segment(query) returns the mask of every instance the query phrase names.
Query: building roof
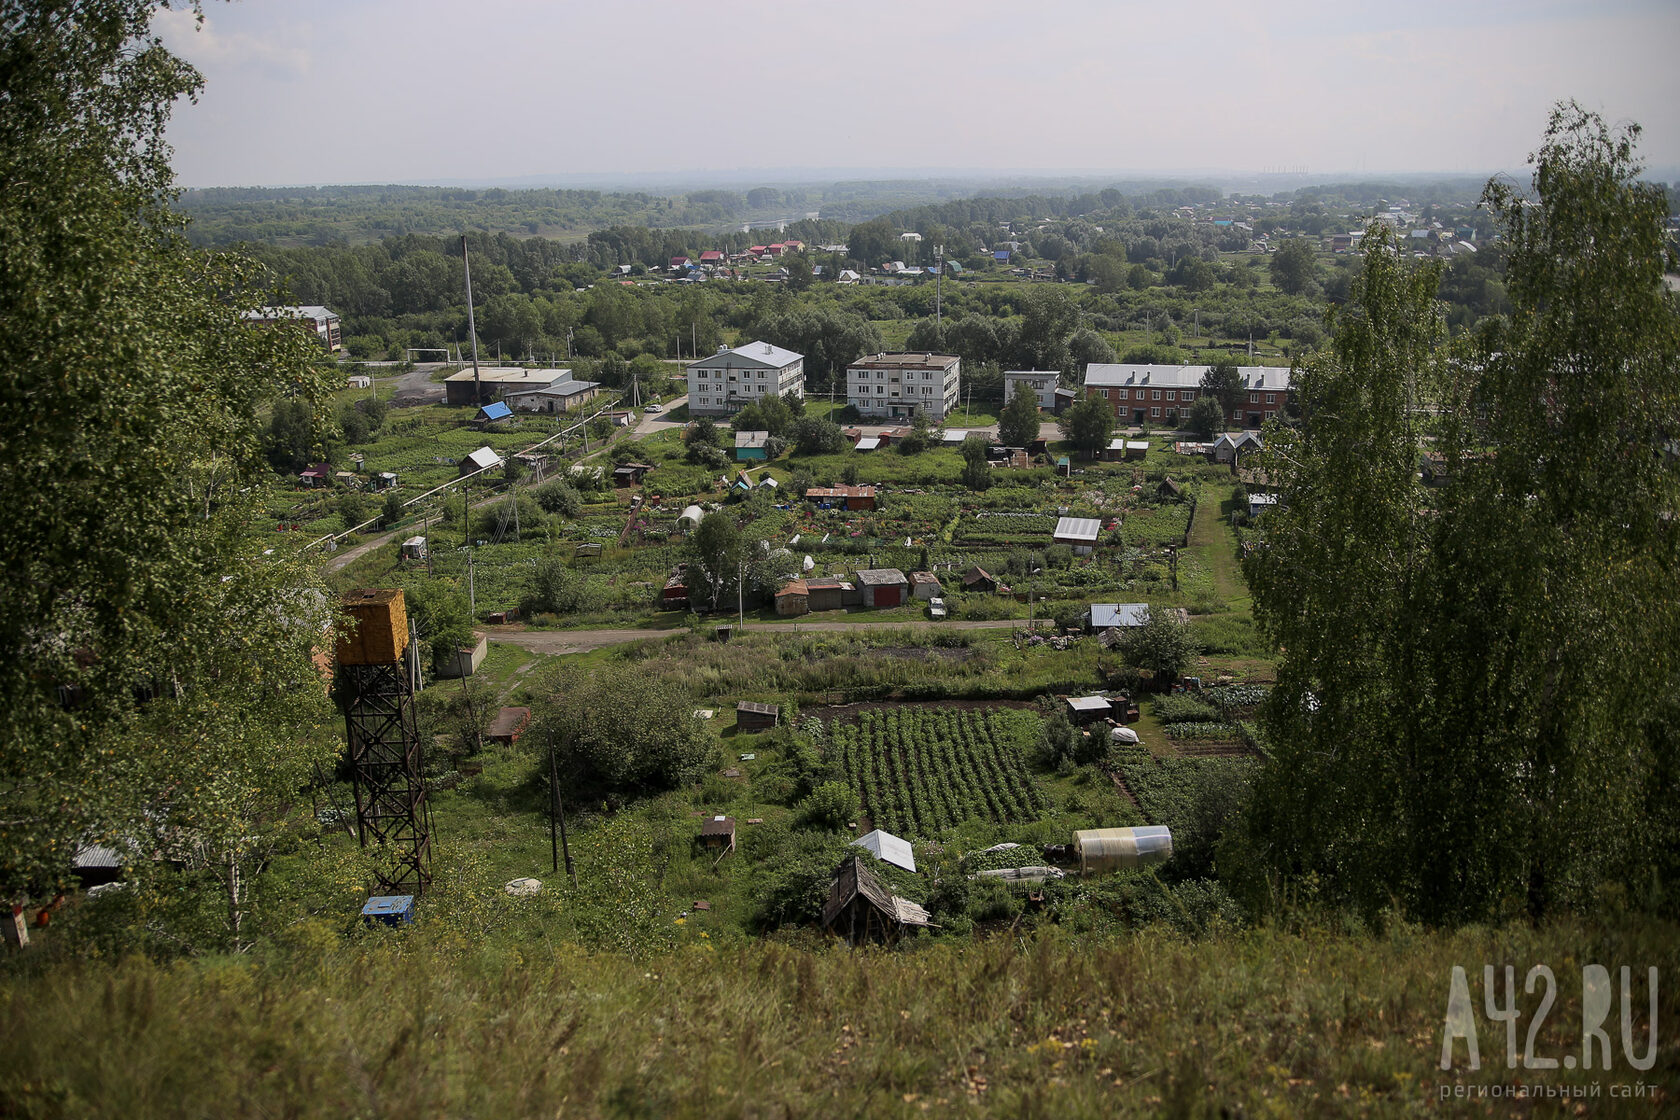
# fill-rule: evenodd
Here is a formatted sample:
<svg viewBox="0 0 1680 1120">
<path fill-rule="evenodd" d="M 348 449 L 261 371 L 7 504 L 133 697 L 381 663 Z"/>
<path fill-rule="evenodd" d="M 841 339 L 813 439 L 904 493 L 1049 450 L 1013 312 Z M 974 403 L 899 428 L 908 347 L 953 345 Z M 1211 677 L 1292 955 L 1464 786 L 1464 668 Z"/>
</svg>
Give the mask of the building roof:
<svg viewBox="0 0 1680 1120">
<path fill-rule="evenodd" d="M 858 583 L 867 586 L 877 586 L 908 585 L 908 581 L 902 572 L 897 569 L 872 569 L 856 571 L 855 576 Z"/>
<path fill-rule="evenodd" d="M 874 498 L 876 494 L 875 486 L 863 484 L 861 485 L 842 485 L 831 487 L 812 487 L 807 490 L 805 496 L 809 498 L 827 499 L 838 498 Z"/>
<path fill-rule="evenodd" d="M 1110 711 L 1112 707 L 1109 701 L 1105 697 L 1092 695 L 1084 697 L 1069 697 L 1067 703 L 1072 710 L 1083 713 L 1098 713 Z"/>
<path fill-rule="evenodd" d="M 1215 450 L 1224 448 L 1239 449 L 1251 444 L 1257 447 L 1264 447 L 1263 438 L 1259 433 L 1251 430 L 1246 430 L 1238 433 L 1223 433 L 1214 441 L 1213 446 Z"/>
<path fill-rule="evenodd" d="M 467 455 L 462 462 L 475 470 L 483 470 L 492 468 L 499 465 L 502 461 L 495 451 L 488 446 L 483 446 Z"/>
<path fill-rule="evenodd" d="M 761 448 L 765 447 L 769 436 L 768 430 L 743 430 L 735 433 L 735 445 L 736 449 Z"/>
<path fill-rule="evenodd" d="M 809 588 L 805 579 L 794 579 L 775 593 L 776 597 L 809 595 Z"/>
<path fill-rule="evenodd" d="M 1026 379 L 1039 380 L 1049 379 L 1053 381 L 1057 379 L 1059 375 L 1056 371 L 1030 370 L 1011 370 L 1004 373 L 1006 381 L 1011 379 L 1022 380 Z"/>
<path fill-rule="evenodd" d="M 860 438 L 854 448 L 859 451 L 870 451 L 878 449 L 881 445 L 881 439 L 877 436 L 870 436 Z"/>
<path fill-rule="evenodd" d="M 877 829 L 866 834 L 851 842 L 853 846 L 859 846 L 871 852 L 879 859 L 912 872 L 917 871 L 912 846 L 908 841 L 893 834 Z"/>
<path fill-rule="evenodd" d="M 541 397 L 569 398 L 600 387 L 600 382 L 574 380 L 568 377 L 545 386 L 518 392 L 510 392 L 507 396 L 520 398 Z"/>
<path fill-rule="evenodd" d="M 522 707 L 501 707 L 485 733 L 491 738 L 507 738 L 519 732 L 531 719 L 531 708 Z"/>
<path fill-rule="evenodd" d="M 512 367 L 481 367 L 478 372 L 479 382 L 486 384 L 493 384 L 506 387 L 538 389 L 571 377 L 571 371 L 566 369 L 541 369 L 535 370 Z M 471 383 L 474 379 L 474 373 L 470 368 L 448 376 L 444 381 L 456 383 L 462 382 Z"/>
<path fill-rule="evenodd" d="M 910 579 L 912 584 L 917 585 L 926 585 L 930 584 L 937 587 L 942 586 L 938 576 L 934 573 L 925 571 L 911 572 Z"/>
<path fill-rule="evenodd" d="M 872 872 L 854 857 L 847 860 L 840 868 L 823 909 L 822 920 L 825 927 L 832 927 L 839 916 L 854 899 L 861 895 L 873 906 L 902 925 L 925 926 L 930 925 L 930 916 L 924 907 L 889 893 Z"/>
<path fill-rule="evenodd" d="M 721 815 L 715 815 L 702 823 L 701 836 L 733 836 L 735 829 L 735 823 L 732 818 Z"/>
<path fill-rule="evenodd" d="M 776 369 L 782 369 L 801 361 L 804 356 L 760 340 L 719 352 L 693 363 L 688 367 L 705 369 L 748 366 Z"/>
<path fill-rule="evenodd" d="M 1143 625 L 1148 612 L 1148 604 L 1138 603 L 1130 603 L 1122 604 L 1105 603 L 1092 605 L 1090 609 L 1092 626 L 1097 629 L 1105 629 L 1113 627 L 1134 627 Z"/>
<path fill-rule="evenodd" d="M 510 418 L 512 414 L 511 408 L 504 402 L 498 401 L 482 406 L 476 418 L 481 421 L 495 421 Z"/>
<path fill-rule="evenodd" d="M 1147 451 L 1150 443 L 1146 440 L 1127 440 L 1125 443 L 1125 450 L 1138 450 Z"/>
<path fill-rule="evenodd" d="M 885 352 L 863 357 L 849 364 L 848 369 L 949 369 L 961 360 L 957 356 L 927 353 L 890 353 Z"/>
<path fill-rule="evenodd" d="M 1053 533 L 1054 539 L 1064 539 L 1094 542 L 1098 539 L 1101 528 L 1100 520 L 1091 518 L 1060 517 Z"/>
<path fill-rule="evenodd" d="M 331 319 L 338 319 L 339 315 L 320 305 L 298 305 L 294 306 L 269 306 L 241 312 L 240 317 L 245 320 L 262 321 L 286 319 L 325 321 Z"/>
<path fill-rule="evenodd" d="M 1092 363 L 1086 366 L 1084 385 L 1089 388 L 1146 386 L 1152 388 L 1197 389 L 1211 367 L 1207 365 L 1185 365 L 1179 366 L 1105 363 Z M 1282 367 L 1245 366 L 1237 369 L 1245 389 L 1286 390 L 1290 383 L 1290 370 Z"/>
<path fill-rule="evenodd" d="M 750 701 L 739 701 L 736 707 L 737 712 L 747 712 L 775 716 L 779 715 L 779 705 Z"/>
<path fill-rule="evenodd" d="M 822 576 L 804 580 L 809 590 L 851 590 L 854 585 L 842 577 L 834 576 Z"/>
</svg>

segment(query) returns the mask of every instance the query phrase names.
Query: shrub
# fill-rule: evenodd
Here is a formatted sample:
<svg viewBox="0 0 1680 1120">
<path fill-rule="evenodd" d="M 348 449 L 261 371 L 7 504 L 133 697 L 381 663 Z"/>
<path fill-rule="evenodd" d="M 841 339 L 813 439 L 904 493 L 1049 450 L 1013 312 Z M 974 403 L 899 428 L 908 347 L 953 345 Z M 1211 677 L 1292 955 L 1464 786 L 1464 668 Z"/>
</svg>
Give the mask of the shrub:
<svg viewBox="0 0 1680 1120">
<path fill-rule="evenodd" d="M 827 781 L 817 786 L 800 806 L 800 816 L 803 823 L 811 827 L 833 831 L 845 828 L 847 824 L 856 818 L 858 803 L 856 796 L 846 783 L 839 781 Z"/>
<path fill-rule="evenodd" d="M 560 514 L 568 518 L 575 519 L 582 515 L 583 509 L 582 498 L 578 490 L 565 481 L 557 479 L 546 483 L 536 489 L 534 495 L 540 507 L 547 512 Z"/>
<path fill-rule="evenodd" d="M 1159 697 L 1154 703 L 1153 710 L 1157 719 L 1164 724 L 1195 722 L 1217 722 L 1220 718 L 1220 713 L 1214 706 L 1199 698 L 1188 694 L 1173 694 Z"/>
</svg>

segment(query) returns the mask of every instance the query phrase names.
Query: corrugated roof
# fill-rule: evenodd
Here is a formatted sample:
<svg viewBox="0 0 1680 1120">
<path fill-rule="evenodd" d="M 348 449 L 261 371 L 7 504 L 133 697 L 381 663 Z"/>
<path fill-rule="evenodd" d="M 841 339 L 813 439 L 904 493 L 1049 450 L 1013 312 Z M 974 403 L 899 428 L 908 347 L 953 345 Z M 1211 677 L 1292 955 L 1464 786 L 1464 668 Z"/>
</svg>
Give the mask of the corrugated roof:
<svg viewBox="0 0 1680 1120">
<path fill-rule="evenodd" d="M 464 461 L 474 469 L 481 470 L 491 468 L 497 465 L 502 461 L 495 451 L 488 446 L 483 446 L 467 455 Z"/>
<path fill-rule="evenodd" d="M 769 437 L 768 431 L 758 430 L 743 430 L 735 433 L 735 445 L 736 449 L 760 448 L 765 446 Z"/>
<path fill-rule="evenodd" d="M 802 355 L 760 340 L 720 352 L 690 364 L 689 369 L 700 368 L 705 369 L 731 367 L 739 368 L 743 364 L 780 369 L 801 361 Z"/>
<path fill-rule="evenodd" d="M 862 847 L 871 852 L 884 862 L 890 863 L 912 872 L 916 871 L 915 861 L 911 844 L 906 840 L 890 833 L 877 829 L 853 841 L 851 845 Z"/>
<path fill-rule="evenodd" d="M 858 440 L 856 446 L 856 450 L 861 451 L 869 451 L 878 449 L 881 445 L 881 441 L 879 437 L 865 437 Z"/>
<path fill-rule="evenodd" d="M 1066 538 L 1071 540 L 1095 542 L 1100 534 L 1101 524 L 1099 519 L 1085 518 L 1063 517 L 1058 520 L 1053 536 L 1055 539 Z"/>
<path fill-rule="evenodd" d="M 779 705 L 750 701 L 742 701 L 737 703 L 737 712 L 748 712 L 769 715 L 779 715 Z"/>
<path fill-rule="evenodd" d="M 902 572 L 897 569 L 872 569 L 856 571 L 855 576 L 858 583 L 869 586 L 881 586 L 897 584 L 903 584 L 908 585 L 908 581 Z"/>
<path fill-rule="evenodd" d="M 1141 603 L 1128 603 L 1124 604 L 1092 604 L 1091 608 L 1092 626 L 1097 629 L 1106 629 L 1112 627 L 1134 627 L 1143 625 L 1148 613 L 1148 605 Z"/>
<path fill-rule="evenodd" d="M 1086 696 L 1088 697 L 1068 698 L 1068 704 L 1074 710 L 1080 712 L 1105 712 L 1111 710 L 1111 705 L 1106 698 L 1099 696 Z"/>
<path fill-rule="evenodd" d="M 496 401 L 482 407 L 478 415 L 479 420 L 496 420 L 508 418 L 512 416 L 511 408 L 505 402 Z"/>
</svg>

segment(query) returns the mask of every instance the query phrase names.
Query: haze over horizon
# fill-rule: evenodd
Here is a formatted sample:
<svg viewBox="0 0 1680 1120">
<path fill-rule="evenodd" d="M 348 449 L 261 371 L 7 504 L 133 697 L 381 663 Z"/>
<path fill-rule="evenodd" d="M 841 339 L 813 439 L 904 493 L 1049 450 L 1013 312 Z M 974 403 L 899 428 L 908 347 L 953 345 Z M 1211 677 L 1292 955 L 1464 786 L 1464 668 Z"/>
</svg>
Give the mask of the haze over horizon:
<svg viewBox="0 0 1680 1120">
<path fill-rule="evenodd" d="M 1220 178 L 1476 175 L 1519 170 L 1540 142 L 1552 104 L 1570 97 L 1613 122 L 1641 123 L 1640 153 L 1653 170 L 1680 165 L 1680 77 L 1666 56 L 1680 37 L 1680 7 L 1652 0 L 1595 4 L 1501 0 L 1475 8 L 1432 0 L 1404 8 L 1292 0 L 1257 13 L 1231 0 L 1214 0 L 1191 13 L 1154 4 L 1062 0 L 1028 9 L 991 0 L 913 6 L 865 0 L 840 8 L 723 0 L 704 7 L 664 3 L 562 4 L 485 0 L 469 12 L 440 0 L 249 0 L 208 7 L 201 27 L 189 11 L 161 10 L 156 25 L 166 44 L 202 70 L 207 82 L 197 104 L 179 104 L 169 131 L 179 183 L 195 187 L 367 183 L 583 185 L 772 183 L 852 178 Z"/>
</svg>

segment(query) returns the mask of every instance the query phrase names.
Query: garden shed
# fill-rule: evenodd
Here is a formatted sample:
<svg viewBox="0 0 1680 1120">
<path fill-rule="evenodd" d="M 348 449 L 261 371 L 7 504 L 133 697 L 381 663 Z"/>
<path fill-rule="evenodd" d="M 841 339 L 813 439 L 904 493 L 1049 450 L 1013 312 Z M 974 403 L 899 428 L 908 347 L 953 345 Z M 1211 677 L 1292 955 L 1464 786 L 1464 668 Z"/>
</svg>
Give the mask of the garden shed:
<svg viewBox="0 0 1680 1120">
<path fill-rule="evenodd" d="M 1053 533 L 1053 543 L 1070 545 L 1076 555 L 1090 555 L 1096 545 L 1101 529 L 1101 520 L 1093 518 L 1060 517 Z"/>
<path fill-rule="evenodd" d="M 463 458 L 458 465 L 458 476 L 465 476 L 492 469 L 502 464 L 503 461 L 490 446 L 483 446 Z"/>
<path fill-rule="evenodd" d="M 823 909 L 822 922 L 824 929 L 844 938 L 853 945 L 872 941 L 893 944 L 908 931 L 931 926 L 930 915 L 922 906 L 889 893 L 872 872 L 852 856 L 841 865 Z"/>
<path fill-rule="evenodd" d="M 808 610 L 813 611 L 840 610 L 849 605 L 856 605 L 860 598 L 854 585 L 840 577 L 827 576 L 806 580 L 808 595 Z"/>
<path fill-rule="evenodd" d="M 1130 628 L 1143 626 L 1148 617 L 1149 609 L 1146 603 L 1096 603 L 1091 605 L 1087 613 L 1088 628 L 1094 631 L 1103 631 L 1113 628 Z"/>
<path fill-rule="evenodd" d="M 403 541 L 401 548 L 401 560 L 423 560 L 427 558 L 428 551 L 427 540 L 426 536 L 415 536 Z"/>
<path fill-rule="evenodd" d="M 853 846 L 858 846 L 873 853 L 877 858 L 911 872 L 917 871 L 912 847 L 909 841 L 890 833 L 877 829 L 851 842 Z"/>
<path fill-rule="evenodd" d="M 806 580 L 796 579 L 791 581 L 775 594 L 775 609 L 778 616 L 797 616 L 809 612 L 809 591 Z"/>
<path fill-rule="evenodd" d="M 779 706 L 755 701 L 742 701 L 737 704 L 737 718 L 736 722 L 738 729 L 754 731 L 774 729 L 779 719 Z"/>
<path fill-rule="evenodd" d="M 1112 710 L 1112 706 L 1107 699 L 1099 695 L 1080 697 L 1071 697 L 1067 699 L 1070 719 L 1076 724 L 1085 723 L 1108 716 Z"/>
<path fill-rule="evenodd" d="M 1168 826 L 1155 825 L 1124 828 L 1113 828 L 1076 831 L 1074 839 L 1074 847 L 1079 859 L 1082 874 L 1140 867 L 1167 861 L 1172 855 L 1172 838 Z"/>
<path fill-rule="evenodd" d="M 513 746 L 531 721 L 531 708 L 521 707 L 501 707 L 486 732 L 486 739 L 502 745 Z"/>
<path fill-rule="evenodd" d="M 978 566 L 973 566 L 963 574 L 962 581 L 963 588 L 967 591 L 996 592 L 998 588 L 998 581 L 984 569 Z"/>
<path fill-rule="evenodd" d="M 716 815 L 703 822 L 699 838 L 701 844 L 706 847 L 723 849 L 725 853 L 735 849 L 735 822 L 731 817 Z"/>
<path fill-rule="evenodd" d="M 927 600 L 938 597 L 942 594 L 942 586 L 937 576 L 931 572 L 913 572 L 910 577 L 912 592 L 912 598 L 916 600 Z"/>
</svg>

